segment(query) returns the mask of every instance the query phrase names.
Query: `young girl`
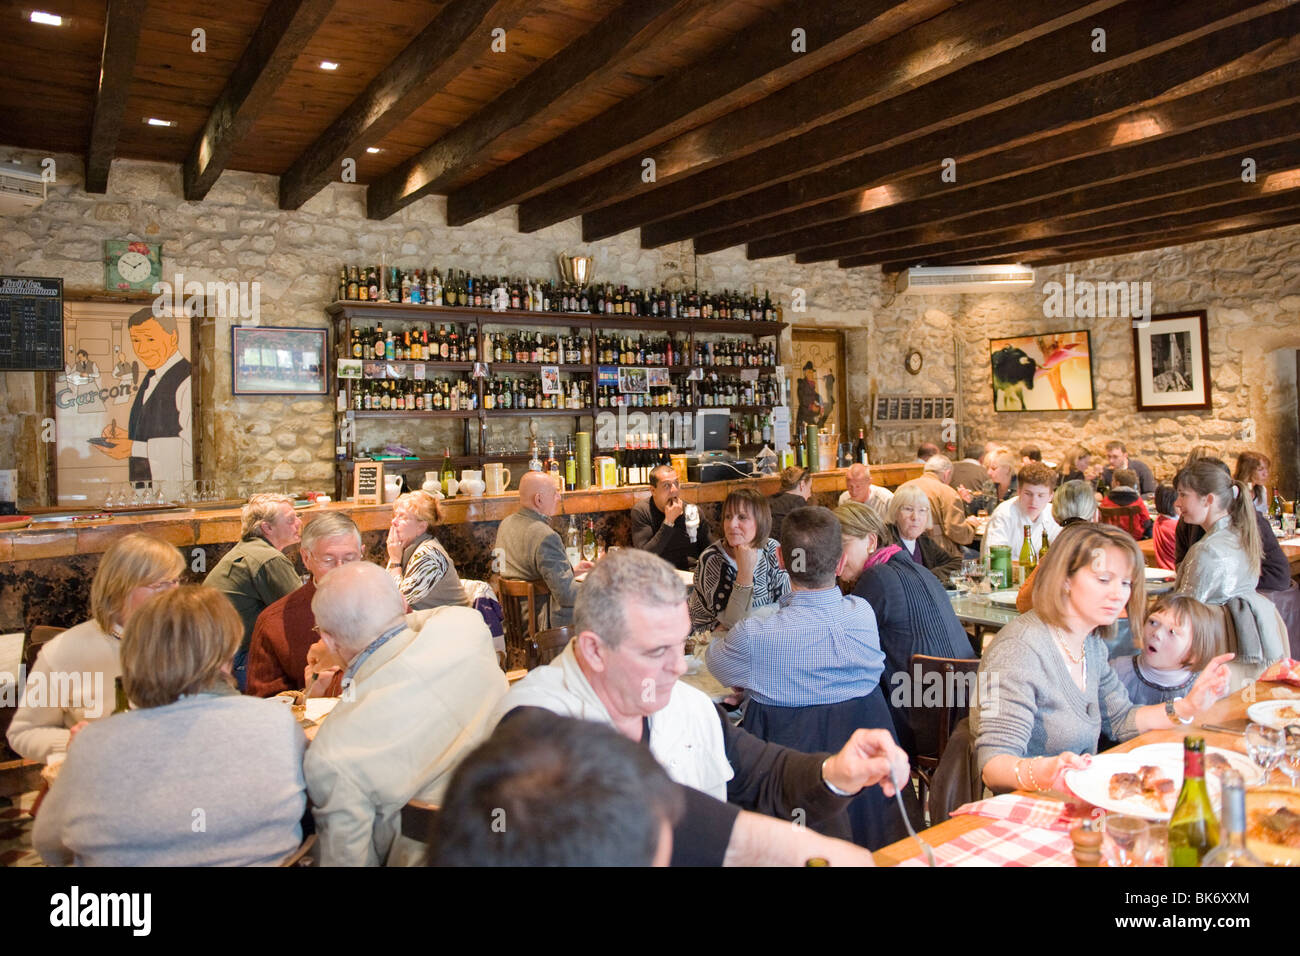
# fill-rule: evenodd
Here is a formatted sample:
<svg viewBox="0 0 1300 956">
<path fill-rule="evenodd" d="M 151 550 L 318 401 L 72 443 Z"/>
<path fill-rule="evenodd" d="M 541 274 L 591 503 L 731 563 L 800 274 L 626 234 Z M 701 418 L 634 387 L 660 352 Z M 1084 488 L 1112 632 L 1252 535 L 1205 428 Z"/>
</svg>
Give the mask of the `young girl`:
<svg viewBox="0 0 1300 956">
<path fill-rule="evenodd" d="M 1212 658 L 1221 652 L 1224 641 L 1222 620 L 1214 610 L 1192 597 L 1169 592 L 1157 598 L 1149 611 L 1143 628 L 1139 653 L 1114 659 L 1110 664 L 1126 688 L 1133 703 L 1139 705 L 1162 703 L 1184 696 L 1190 689 L 1198 674 Z"/>
</svg>

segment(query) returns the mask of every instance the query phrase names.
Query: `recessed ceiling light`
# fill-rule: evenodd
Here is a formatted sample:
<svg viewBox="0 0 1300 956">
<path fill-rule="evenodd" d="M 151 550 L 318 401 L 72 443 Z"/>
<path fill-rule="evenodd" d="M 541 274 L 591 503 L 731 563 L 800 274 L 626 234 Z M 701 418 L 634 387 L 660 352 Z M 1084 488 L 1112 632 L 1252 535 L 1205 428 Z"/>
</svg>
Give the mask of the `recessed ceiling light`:
<svg viewBox="0 0 1300 956">
<path fill-rule="evenodd" d="M 30 15 L 30 21 L 34 23 L 56 26 L 61 26 L 63 21 L 61 16 L 56 15 L 41 11 L 33 11 Z"/>
<path fill-rule="evenodd" d="M 150 117 L 145 120 L 145 124 L 158 127 L 171 127 L 176 125 L 174 121 L 170 121 L 158 118 Z"/>
<path fill-rule="evenodd" d="M 337 69 L 339 65 L 337 62 L 327 61 L 320 61 L 320 69 L 325 70 L 332 71 Z"/>
<path fill-rule="evenodd" d="M 374 154 L 378 153 L 382 151 L 380 148 L 374 147 L 367 147 L 366 151 L 369 153 Z"/>
</svg>

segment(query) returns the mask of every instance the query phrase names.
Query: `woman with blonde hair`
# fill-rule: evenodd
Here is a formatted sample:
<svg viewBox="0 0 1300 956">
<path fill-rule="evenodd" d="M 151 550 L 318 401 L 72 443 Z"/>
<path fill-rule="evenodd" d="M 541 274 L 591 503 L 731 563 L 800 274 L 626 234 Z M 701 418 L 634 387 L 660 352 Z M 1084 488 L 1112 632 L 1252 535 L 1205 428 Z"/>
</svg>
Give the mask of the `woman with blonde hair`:
<svg viewBox="0 0 1300 956">
<path fill-rule="evenodd" d="M 945 550 L 928 532 L 934 527 L 928 494 L 920 486 L 905 484 L 896 491 L 885 513 L 894 538 L 913 561 L 931 571 L 941 584 L 946 585 L 952 575 L 960 570 L 962 558 Z"/>
<path fill-rule="evenodd" d="M 1016 790 L 1065 792 L 1064 774 L 1070 769 L 1086 767 L 1102 733 L 1122 742 L 1148 730 L 1177 728 L 1190 723 L 1228 690 L 1228 653 L 1211 659 L 1184 698 L 1164 704 L 1135 707 L 1111 665 L 1105 643 L 1125 607 L 1132 620 L 1143 620 L 1145 607 L 1144 562 L 1136 541 L 1120 528 L 1079 522 L 1062 530 L 1039 569 L 1034 609 L 1007 624 L 982 654 L 978 686 L 990 693 L 970 717 L 976 758 L 984 783 L 996 791 Z"/>
<path fill-rule="evenodd" d="M 1017 492 L 1016 475 L 1020 465 L 1018 457 L 1005 447 L 999 446 L 988 454 L 985 460 L 986 471 L 988 476 L 981 493 L 973 493 L 962 486 L 957 489 L 959 494 L 967 504 L 967 513 L 976 513 L 981 509 L 991 512 L 1002 502 L 1012 497 Z"/>
<path fill-rule="evenodd" d="M 144 605 L 126 626 L 121 649 L 123 683 L 133 709 L 95 723 L 79 734 L 36 819 L 32 843 L 47 864 L 97 866 L 209 866 L 276 865 L 294 853 L 302 840 L 300 823 L 307 803 L 301 762 L 307 743 L 288 706 L 238 694 L 231 675 L 233 658 L 243 633 L 240 618 L 227 600 L 213 589 L 192 586 L 175 589 Z"/>
<path fill-rule="evenodd" d="M 120 646 L 123 630 L 135 612 L 150 598 L 176 586 L 186 564 L 178 550 L 168 543 L 137 533 L 120 538 L 102 556 L 91 587 L 90 602 L 91 619 L 72 627 L 43 645 L 29 676 L 24 694 L 6 736 L 12 749 L 26 759 L 44 761 L 53 753 L 66 751 L 72 735 L 88 721 L 108 715 L 113 709 L 115 679 L 121 676 Z"/>
<path fill-rule="evenodd" d="M 780 562 L 777 542 L 770 537 L 771 515 L 768 500 L 754 488 L 741 487 L 731 492 L 724 501 L 722 509 L 723 536 L 700 553 L 688 606 L 694 630 L 729 629 L 757 608 L 776 603 L 790 591 L 789 577 Z"/>
<path fill-rule="evenodd" d="M 1069 447 L 1063 456 L 1058 468 L 1062 484 L 1072 481 L 1085 481 L 1092 482 L 1099 475 L 1101 470 L 1100 465 L 1093 465 L 1091 461 L 1093 452 L 1081 444 L 1076 444 Z"/>
<path fill-rule="evenodd" d="M 413 610 L 447 606 L 464 606 L 468 604 L 466 594 L 450 555 L 432 533 L 432 528 L 441 522 L 441 508 L 437 499 L 427 492 L 420 490 L 401 495 L 395 502 L 387 540 L 388 562 L 386 568 L 397 584 L 402 595 Z"/>
<path fill-rule="evenodd" d="M 900 703 L 893 692 L 911 680 L 911 658 L 913 654 L 968 659 L 975 657 L 965 630 L 957 619 L 945 591 L 936 578 L 893 541 L 891 529 L 872 508 L 852 501 L 834 510 L 840 522 L 843 558 L 838 578 L 852 589 L 852 594 L 867 601 L 874 612 L 886 661 L 880 683 L 891 710 L 900 745 L 912 756 L 937 753 L 938 708 L 917 706 L 914 695 L 904 695 L 912 700 Z"/>
</svg>

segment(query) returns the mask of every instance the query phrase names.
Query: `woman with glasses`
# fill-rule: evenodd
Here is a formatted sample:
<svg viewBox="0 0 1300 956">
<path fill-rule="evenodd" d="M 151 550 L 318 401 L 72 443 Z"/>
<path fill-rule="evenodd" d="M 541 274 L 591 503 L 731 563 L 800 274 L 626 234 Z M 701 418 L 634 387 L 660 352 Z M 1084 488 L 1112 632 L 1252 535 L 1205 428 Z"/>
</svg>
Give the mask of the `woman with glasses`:
<svg viewBox="0 0 1300 956">
<path fill-rule="evenodd" d="M 114 707 L 114 681 L 122 674 L 119 651 L 123 630 L 134 613 L 152 597 L 177 586 L 185 562 L 176 547 L 142 534 L 131 534 L 114 543 L 102 556 L 90 592 L 91 619 L 68 629 L 41 647 L 7 736 L 10 747 L 27 760 L 46 761 L 50 754 L 65 752 L 72 735 L 85 726 L 85 722 L 109 715 Z"/>
<path fill-rule="evenodd" d="M 945 587 L 953 574 L 961 570 L 962 558 L 945 550 L 928 532 L 933 528 L 929 499 L 924 489 L 915 485 L 904 485 L 895 492 L 887 510 L 887 519 L 897 542 L 915 563 L 930 570 Z"/>
<path fill-rule="evenodd" d="M 450 555 L 432 534 L 431 528 L 441 522 L 441 512 L 437 498 L 425 491 L 416 491 L 401 495 L 396 501 L 387 539 L 388 562 L 386 567 L 410 607 L 417 610 L 446 606 L 467 606 L 469 602 Z"/>
</svg>

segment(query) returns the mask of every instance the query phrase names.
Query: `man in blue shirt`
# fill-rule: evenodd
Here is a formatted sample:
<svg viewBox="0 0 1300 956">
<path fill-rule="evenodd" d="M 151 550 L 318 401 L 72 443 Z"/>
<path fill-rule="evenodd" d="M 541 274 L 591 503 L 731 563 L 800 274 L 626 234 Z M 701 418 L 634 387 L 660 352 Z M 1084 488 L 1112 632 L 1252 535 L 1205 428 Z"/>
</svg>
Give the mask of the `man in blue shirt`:
<svg viewBox="0 0 1300 956">
<path fill-rule="evenodd" d="M 878 687 L 885 663 L 874 613 L 865 599 L 841 594 L 835 580 L 843 559 L 840 523 L 831 511 L 821 507 L 804 507 L 791 513 L 782 527 L 781 552 L 791 583 L 791 593 L 779 602 L 779 610 L 766 617 L 748 617 L 707 647 L 707 665 L 714 677 L 725 685 L 746 688 L 754 700 L 763 704 L 786 707 L 832 704 L 867 696 Z"/>
</svg>

